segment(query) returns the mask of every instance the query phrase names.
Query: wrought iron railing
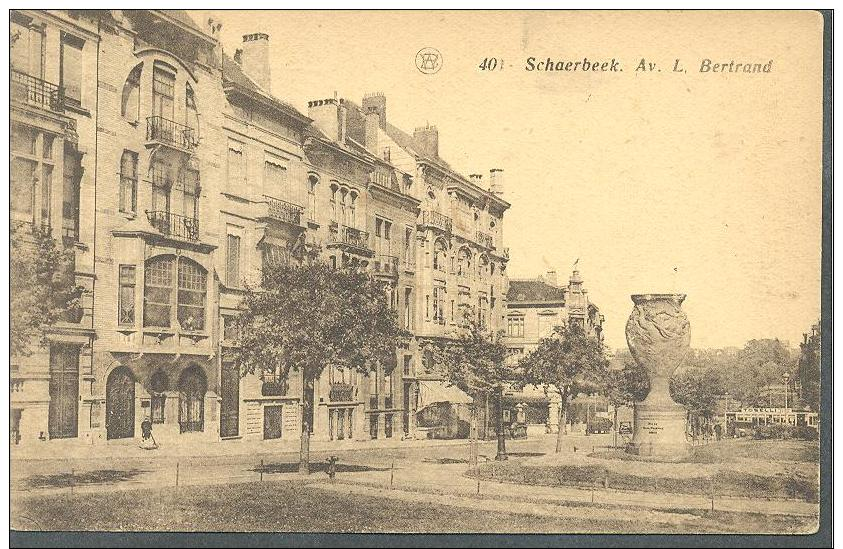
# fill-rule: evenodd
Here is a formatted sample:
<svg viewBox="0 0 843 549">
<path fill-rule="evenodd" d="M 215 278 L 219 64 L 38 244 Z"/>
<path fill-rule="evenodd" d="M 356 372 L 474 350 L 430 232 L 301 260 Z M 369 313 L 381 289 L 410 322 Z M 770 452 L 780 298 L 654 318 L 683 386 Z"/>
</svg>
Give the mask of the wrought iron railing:
<svg viewBox="0 0 843 549">
<path fill-rule="evenodd" d="M 35 105 L 41 108 L 58 112 L 64 112 L 64 95 L 63 88 L 21 71 L 11 69 L 11 98 L 15 100 Z"/>
<path fill-rule="evenodd" d="M 262 396 L 284 396 L 288 393 L 289 385 L 287 379 L 276 373 L 267 372 L 262 374 L 262 383 L 261 392 Z"/>
<path fill-rule="evenodd" d="M 331 402 L 349 402 L 353 400 L 354 396 L 354 385 L 343 383 L 332 383 L 330 387 L 329 398 Z"/>
<path fill-rule="evenodd" d="M 352 227 L 338 227 L 337 231 L 331 235 L 334 243 L 344 244 L 353 247 L 370 252 L 372 251 L 369 245 L 369 233 Z"/>
<path fill-rule="evenodd" d="M 374 262 L 374 270 L 378 273 L 384 273 L 393 275 L 398 273 L 398 258 L 395 256 L 382 254 L 377 256 Z"/>
<path fill-rule="evenodd" d="M 199 223 L 197 218 L 192 218 L 164 211 L 146 211 L 147 217 L 152 226 L 161 233 L 171 237 L 195 242 L 199 240 Z"/>
<path fill-rule="evenodd" d="M 494 249 L 494 240 L 492 236 L 488 234 L 481 231 L 477 231 L 477 241 L 483 246 L 489 249 Z"/>
<path fill-rule="evenodd" d="M 196 131 L 188 126 L 173 121 L 160 116 L 152 116 L 147 118 L 147 128 L 146 137 L 147 141 L 155 141 L 190 151 L 194 150 L 197 144 Z"/>
<path fill-rule="evenodd" d="M 445 215 L 435 211 L 422 211 L 422 225 L 439 229 L 446 232 L 451 232 L 453 225 L 452 219 Z"/>
<path fill-rule="evenodd" d="M 279 199 L 265 195 L 268 206 L 268 216 L 274 219 L 295 225 L 300 225 L 301 221 L 301 216 L 304 210 L 301 206 Z"/>
</svg>

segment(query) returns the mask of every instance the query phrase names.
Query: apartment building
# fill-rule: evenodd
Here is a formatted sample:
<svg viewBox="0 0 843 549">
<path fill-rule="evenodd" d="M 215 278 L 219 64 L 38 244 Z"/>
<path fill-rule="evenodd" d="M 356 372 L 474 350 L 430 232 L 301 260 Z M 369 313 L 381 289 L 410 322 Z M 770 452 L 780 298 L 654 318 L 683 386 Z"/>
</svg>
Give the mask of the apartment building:
<svg viewBox="0 0 843 549">
<path fill-rule="evenodd" d="M 306 115 L 272 93 L 269 34 L 248 33 L 234 52 L 224 52 L 213 20 L 202 27 L 180 10 L 13 11 L 12 134 L 12 218 L 18 222 L 49 225 L 76 254 L 75 279 L 87 288 L 82 314 L 50 328 L 48 347 L 12 361 L 12 441 L 27 444 L 58 439 L 87 443 L 130 441 L 140 436 L 140 423 L 149 417 L 158 442 L 178 444 L 188 440 L 297 440 L 304 423 L 322 441 L 416 436 L 416 411 L 453 395 L 420 351 L 430 337 L 453 337 L 459 327 L 459 310 L 469 306 L 491 330 L 502 327 L 505 308 L 507 251 L 502 246 L 502 215 L 509 205 L 500 197 L 501 170 L 492 170 L 493 188 L 455 173 L 430 145 L 437 131 L 411 136 L 386 123 L 383 95 L 366 96 L 361 105 L 337 97 L 310 101 Z M 328 366 L 310 392 L 295 372 L 283 378 L 278 367 L 243 376 L 235 359 L 233 320 L 247 285 L 257 283 L 263 266 L 271 262 L 297 262 L 309 255 L 339 267 L 354 265 L 384 281 L 388 299 L 404 327 L 418 336 L 368 376 Z"/>
</svg>

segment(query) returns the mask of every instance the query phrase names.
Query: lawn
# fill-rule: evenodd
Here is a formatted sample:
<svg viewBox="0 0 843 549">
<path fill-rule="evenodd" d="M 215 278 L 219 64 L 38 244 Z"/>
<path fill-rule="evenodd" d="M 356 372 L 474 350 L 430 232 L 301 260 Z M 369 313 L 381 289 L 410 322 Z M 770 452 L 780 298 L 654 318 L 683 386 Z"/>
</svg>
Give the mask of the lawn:
<svg viewBox="0 0 843 549">
<path fill-rule="evenodd" d="M 222 486 L 157 489 L 129 490 L 89 494 L 26 496 L 13 499 L 12 527 L 24 529 L 87 531 L 120 531 L 281 532 L 491 532 L 502 533 L 547 532 L 631 532 L 681 532 L 682 525 L 633 522 L 612 519 L 612 509 L 597 504 L 593 517 L 586 519 L 561 519 L 459 508 L 445 505 L 398 501 L 370 496 L 328 493 L 300 482 L 266 482 Z M 693 532 L 777 532 L 808 531 L 815 520 L 808 517 L 794 517 L 682 511 L 696 515 Z"/>
<path fill-rule="evenodd" d="M 690 456 L 682 462 L 672 463 L 641 461 L 618 450 L 602 451 L 587 455 L 583 453 L 549 455 L 535 459 L 484 463 L 480 469 L 482 478 L 525 484 L 556 486 L 606 486 L 610 488 L 656 492 L 729 496 L 800 499 L 816 503 L 818 495 L 818 451 L 816 442 L 782 441 L 736 441 L 728 440 L 693 449 Z"/>
</svg>

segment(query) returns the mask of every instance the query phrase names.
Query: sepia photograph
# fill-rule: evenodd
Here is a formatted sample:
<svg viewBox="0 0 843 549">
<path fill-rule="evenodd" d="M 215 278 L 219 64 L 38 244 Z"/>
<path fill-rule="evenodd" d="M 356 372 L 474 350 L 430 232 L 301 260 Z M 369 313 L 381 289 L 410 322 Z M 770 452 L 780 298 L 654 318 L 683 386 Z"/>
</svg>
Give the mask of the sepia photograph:
<svg viewBox="0 0 843 549">
<path fill-rule="evenodd" d="M 12 546 L 91 546 L 93 534 L 123 546 L 197 543 L 249 547 L 259 543 L 392 543 L 349 534 L 449 534 L 438 538 L 395 536 L 402 545 L 530 544 L 534 534 L 566 535 L 566 543 L 633 545 L 638 534 L 710 534 L 673 543 L 754 545 L 786 534 L 793 547 L 831 545 L 831 17 L 827 11 L 54 9 L 9 8 L 9 515 Z"/>
</svg>

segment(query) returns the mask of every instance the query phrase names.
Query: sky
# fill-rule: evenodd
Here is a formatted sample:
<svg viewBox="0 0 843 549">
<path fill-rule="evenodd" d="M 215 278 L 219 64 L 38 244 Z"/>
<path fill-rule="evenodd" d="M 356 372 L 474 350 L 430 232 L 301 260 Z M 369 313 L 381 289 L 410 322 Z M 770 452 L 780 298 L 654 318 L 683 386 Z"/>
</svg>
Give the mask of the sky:
<svg viewBox="0 0 843 549">
<path fill-rule="evenodd" d="M 439 128 L 440 155 L 464 175 L 504 169 L 505 199 L 513 205 L 504 218 L 504 243 L 511 251 L 510 278 L 532 278 L 554 269 L 565 282 L 576 259 L 590 296 L 605 316 L 606 344 L 615 349 L 626 347 L 624 329 L 635 293 L 678 292 L 688 296 L 683 306 L 691 323 L 692 347 L 742 346 L 748 339 L 774 337 L 796 344 L 820 315 L 822 19 L 811 12 L 320 12 L 194 11 L 191 16 L 202 25 L 210 17 L 223 24 L 220 40 L 230 56 L 249 32 L 270 34 L 272 93 L 306 112 L 308 100 L 339 96 L 359 101 L 368 91 L 386 94 L 388 121 L 408 131 L 430 122 Z M 622 72 L 525 71 L 526 59 L 619 61 Z M 769 73 L 700 73 L 703 58 L 716 63 L 772 63 Z M 442 52 L 443 68 L 431 76 L 415 67 L 415 54 L 426 46 Z M 480 71 L 482 60 L 495 57 L 502 70 Z M 654 71 L 635 71 L 642 59 Z M 676 58 L 685 72 L 673 72 Z"/>
</svg>

